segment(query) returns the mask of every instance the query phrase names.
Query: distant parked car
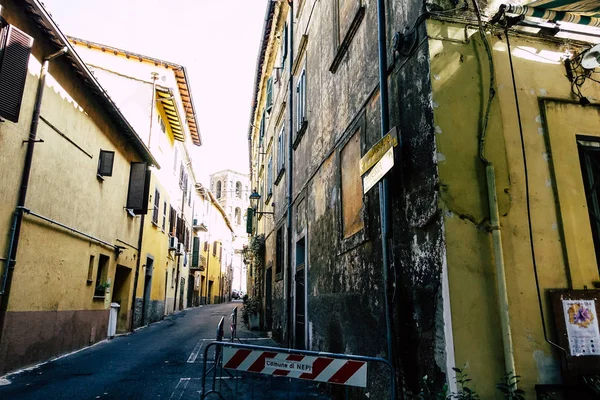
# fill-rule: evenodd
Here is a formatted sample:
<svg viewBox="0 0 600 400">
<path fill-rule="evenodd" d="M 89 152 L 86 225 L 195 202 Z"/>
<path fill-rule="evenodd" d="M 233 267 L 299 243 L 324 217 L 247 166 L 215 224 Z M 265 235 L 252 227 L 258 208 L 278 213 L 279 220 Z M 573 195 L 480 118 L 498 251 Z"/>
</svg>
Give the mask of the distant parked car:
<svg viewBox="0 0 600 400">
<path fill-rule="evenodd" d="M 240 295 L 238 291 L 234 289 L 232 292 L 232 299 L 240 299 Z"/>
</svg>

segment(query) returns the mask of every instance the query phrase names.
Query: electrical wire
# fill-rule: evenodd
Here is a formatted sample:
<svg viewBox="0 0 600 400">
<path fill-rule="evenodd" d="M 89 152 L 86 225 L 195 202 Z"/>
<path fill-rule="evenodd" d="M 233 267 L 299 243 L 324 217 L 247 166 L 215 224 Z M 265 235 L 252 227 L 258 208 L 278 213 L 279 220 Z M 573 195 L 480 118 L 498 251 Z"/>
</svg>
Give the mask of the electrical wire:
<svg viewBox="0 0 600 400">
<path fill-rule="evenodd" d="M 477 0 L 472 0 L 478 22 L 479 32 L 487 54 L 488 60 L 490 77 L 489 88 L 489 92 L 487 105 L 485 115 L 480 128 L 479 147 L 479 157 L 484 164 L 488 166 L 489 162 L 485 156 L 485 141 L 492 103 L 495 96 L 495 91 L 494 87 L 495 83 L 495 74 L 491 48 L 487 39 L 482 20 L 481 11 Z"/>
<path fill-rule="evenodd" d="M 587 49 L 582 51 L 571 59 L 566 61 L 565 65 L 567 69 L 567 76 L 571 83 L 571 91 L 578 97 L 581 104 L 585 105 L 589 104 L 589 100 L 584 96 L 581 90 L 582 87 L 588 79 L 597 83 L 600 83 L 600 81 L 592 78 L 593 70 L 588 70 L 582 67 L 582 60 Z"/>
<path fill-rule="evenodd" d="M 532 228 L 531 207 L 529 184 L 526 153 L 521 115 L 513 63 L 510 42 L 508 32 L 508 26 L 505 26 L 505 33 L 507 44 L 507 50 L 509 58 L 512 81 L 520 135 L 525 183 L 525 189 L 526 203 L 528 226 L 530 246 L 531 251 L 534 275 L 541 321 L 545 341 L 551 345 L 559 349 L 568 355 L 567 351 L 559 345 L 549 340 L 547 332 L 540 286 L 539 277 L 536 259 L 534 241 Z"/>
</svg>

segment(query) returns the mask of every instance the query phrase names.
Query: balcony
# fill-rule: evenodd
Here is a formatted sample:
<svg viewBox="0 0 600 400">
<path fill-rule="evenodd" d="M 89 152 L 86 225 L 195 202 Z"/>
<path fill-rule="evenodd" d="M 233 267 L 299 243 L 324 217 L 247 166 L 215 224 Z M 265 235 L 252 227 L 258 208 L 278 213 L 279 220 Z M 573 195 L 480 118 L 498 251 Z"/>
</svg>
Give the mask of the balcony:
<svg viewBox="0 0 600 400">
<path fill-rule="evenodd" d="M 193 222 L 193 229 L 196 231 L 207 232 L 208 230 L 208 229 L 207 225 L 203 222 L 199 221 L 198 219 L 194 219 Z"/>
<path fill-rule="evenodd" d="M 205 256 L 201 255 L 199 255 L 199 265 L 195 266 L 193 262 L 190 265 L 190 270 L 192 271 L 196 270 L 199 271 L 203 271 L 205 270 L 207 261 Z"/>
</svg>

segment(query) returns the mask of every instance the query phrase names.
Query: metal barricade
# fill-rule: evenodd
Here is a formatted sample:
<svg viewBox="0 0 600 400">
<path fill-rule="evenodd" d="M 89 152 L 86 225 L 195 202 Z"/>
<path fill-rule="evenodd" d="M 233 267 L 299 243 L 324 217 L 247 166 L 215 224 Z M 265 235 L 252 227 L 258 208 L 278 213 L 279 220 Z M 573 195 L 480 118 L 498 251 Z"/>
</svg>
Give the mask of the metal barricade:
<svg viewBox="0 0 600 400">
<path fill-rule="evenodd" d="M 381 358 L 252 345 L 221 341 L 217 341 L 205 346 L 200 399 L 242 400 L 317 399 L 332 400 L 345 399 L 394 399 L 395 389 L 392 368 L 388 360 Z M 207 371 L 207 361 L 210 348 L 215 348 L 215 365 Z M 212 385 L 207 388 L 207 381 L 212 381 Z"/>
</svg>

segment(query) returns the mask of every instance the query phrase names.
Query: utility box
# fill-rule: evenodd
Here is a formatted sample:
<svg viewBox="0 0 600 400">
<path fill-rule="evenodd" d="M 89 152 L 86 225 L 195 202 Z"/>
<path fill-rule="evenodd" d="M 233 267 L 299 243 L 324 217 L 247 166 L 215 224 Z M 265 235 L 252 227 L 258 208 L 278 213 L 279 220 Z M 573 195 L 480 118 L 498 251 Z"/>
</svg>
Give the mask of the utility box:
<svg viewBox="0 0 600 400">
<path fill-rule="evenodd" d="M 107 334 L 108 338 L 112 338 L 115 336 L 116 332 L 117 323 L 119 308 L 120 310 L 120 304 L 116 303 L 111 303 L 109 317 L 108 328 L 108 332 Z"/>
</svg>

